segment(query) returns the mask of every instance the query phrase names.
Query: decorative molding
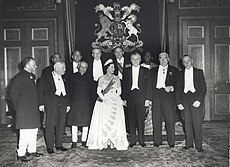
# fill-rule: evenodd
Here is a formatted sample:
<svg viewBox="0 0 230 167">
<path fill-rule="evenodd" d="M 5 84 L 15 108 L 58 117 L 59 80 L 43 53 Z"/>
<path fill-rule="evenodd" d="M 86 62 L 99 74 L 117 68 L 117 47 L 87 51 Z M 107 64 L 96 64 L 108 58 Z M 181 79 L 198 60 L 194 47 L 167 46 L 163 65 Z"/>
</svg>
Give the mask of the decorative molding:
<svg viewBox="0 0 230 167">
<path fill-rule="evenodd" d="M 4 3 L 5 6 L 3 8 L 6 10 L 56 10 L 56 4 L 55 0 L 6 0 Z"/>
<path fill-rule="evenodd" d="M 228 0 L 179 0 L 179 9 L 186 9 L 203 8 L 230 8 L 230 1 Z"/>
</svg>

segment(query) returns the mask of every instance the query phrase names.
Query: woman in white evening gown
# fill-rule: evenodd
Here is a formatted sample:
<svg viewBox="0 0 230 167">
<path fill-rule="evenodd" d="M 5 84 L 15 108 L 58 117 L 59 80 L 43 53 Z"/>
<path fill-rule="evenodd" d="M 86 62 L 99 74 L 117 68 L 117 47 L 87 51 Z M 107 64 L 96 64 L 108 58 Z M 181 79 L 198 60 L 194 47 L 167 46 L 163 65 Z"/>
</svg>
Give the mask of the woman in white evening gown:
<svg viewBox="0 0 230 167">
<path fill-rule="evenodd" d="M 95 104 L 92 117 L 88 136 L 87 145 L 89 149 L 97 149 L 101 150 L 108 147 L 110 145 L 111 148 L 115 148 L 118 150 L 128 150 L 128 142 L 126 134 L 125 119 L 124 115 L 123 102 L 120 96 L 121 92 L 121 84 L 118 76 L 113 75 L 115 69 L 113 61 L 110 58 L 104 65 L 105 70 L 106 74 L 99 79 L 98 84 L 97 90 L 98 98 Z"/>
</svg>

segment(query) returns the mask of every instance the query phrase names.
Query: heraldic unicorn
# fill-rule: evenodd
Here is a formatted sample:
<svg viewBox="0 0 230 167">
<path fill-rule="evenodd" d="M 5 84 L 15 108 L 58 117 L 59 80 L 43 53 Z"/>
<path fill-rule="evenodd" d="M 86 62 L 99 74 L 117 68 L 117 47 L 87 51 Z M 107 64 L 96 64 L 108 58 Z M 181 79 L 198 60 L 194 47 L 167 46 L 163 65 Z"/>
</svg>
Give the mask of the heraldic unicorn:
<svg viewBox="0 0 230 167">
<path fill-rule="evenodd" d="M 114 48 L 118 47 L 122 47 L 125 52 L 131 52 L 135 50 L 135 49 L 139 49 L 141 50 L 143 46 L 143 41 L 139 40 L 138 34 L 142 32 L 141 31 L 140 24 L 136 24 L 137 20 L 137 16 L 131 12 L 139 12 L 140 8 L 139 6 L 133 3 L 129 7 L 127 6 L 121 7 L 119 3 L 115 2 L 114 1 L 113 7 L 107 6 L 102 5 L 104 4 L 100 4 L 95 7 L 95 12 L 98 13 L 99 17 L 100 25 L 95 23 L 96 29 L 93 34 L 97 36 L 96 40 L 92 43 L 92 47 L 94 48 L 98 47 L 102 49 L 103 52 L 111 52 Z"/>
</svg>

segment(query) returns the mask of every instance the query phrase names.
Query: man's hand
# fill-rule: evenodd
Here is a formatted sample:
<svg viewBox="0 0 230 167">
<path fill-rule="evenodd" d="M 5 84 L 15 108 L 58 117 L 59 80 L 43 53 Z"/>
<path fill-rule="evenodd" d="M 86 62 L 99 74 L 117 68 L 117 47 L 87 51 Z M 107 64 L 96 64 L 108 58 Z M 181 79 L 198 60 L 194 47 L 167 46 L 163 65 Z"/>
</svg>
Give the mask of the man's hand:
<svg viewBox="0 0 230 167">
<path fill-rule="evenodd" d="M 45 110 L 45 106 L 44 105 L 40 105 L 39 108 L 40 111 L 44 112 Z"/>
<path fill-rule="evenodd" d="M 127 107 L 127 101 L 125 99 L 123 102 L 125 107 Z"/>
<path fill-rule="evenodd" d="M 66 111 L 67 114 L 70 110 L 70 106 L 67 106 Z"/>
<path fill-rule="evenodd" d="M 193 107 L 198 108 L 199 107 L 201 103 L 197 100 L 193 103 Z"/>
<path fill-rule="evenodd" d="M 178 104 L 177 106 L 179 110 L 184 110 L 184 106 L 182 104 Z"/>
<path fill-rule="evenodd" d="M 166 88 L 165 86 L 165 91 L 168 92 L 173 92 L 174 91 L 174 87 L 172 86 L 167 86 Z"/>
</svg>

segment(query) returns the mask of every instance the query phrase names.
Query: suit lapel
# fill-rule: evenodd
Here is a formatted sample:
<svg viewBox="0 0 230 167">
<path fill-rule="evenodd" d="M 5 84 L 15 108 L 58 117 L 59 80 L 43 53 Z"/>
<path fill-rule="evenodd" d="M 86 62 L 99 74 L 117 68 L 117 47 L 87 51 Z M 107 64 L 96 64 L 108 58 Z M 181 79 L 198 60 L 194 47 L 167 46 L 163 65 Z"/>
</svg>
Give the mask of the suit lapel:
<svg viewBox="0 0 230 167">
<path fill-rule="evenodd" d="M 155 86 L 157 83 L 158 75 L 159 67 L 159 65 L 155 71 L 155 75 L 156 77 L 155 82 Z"/>
<path fill-rule="evenodd" d="M 184 91 L 185 81 L 185 68 L 182 72 L 182 77 L 181 75 L 182 79 L 182 88 L 183 90 L 181 91 Z"/>
<path fill-rule="evenodd" d="M 142 77 L 144 72 L 143 68 L 140 66 L 138 80 L 138 86 L 140 86 L 140 82 L 142 81 Z"/>
<path fill-rule="evenodd" d="M 47 75 L 47 78 L 50 83 L 51 83 L 52 87 L 56 88 L 55 87 L 55 85 L 52 73 L 49 73 L 49 75 Z"/>
<path fill-rule="evenodd" d="M 170 82 L 169 81 L 171 69 L 171 66 L 169 64 L 168 67 L 166 77 L 165 84 L 168 85 L 166 83 Z"/>
</svg>

